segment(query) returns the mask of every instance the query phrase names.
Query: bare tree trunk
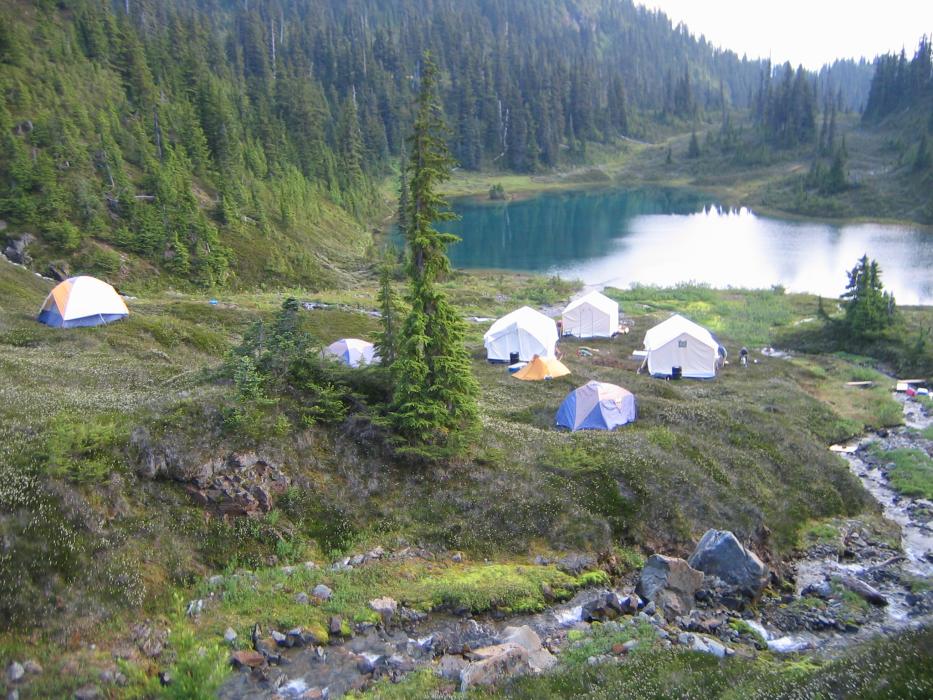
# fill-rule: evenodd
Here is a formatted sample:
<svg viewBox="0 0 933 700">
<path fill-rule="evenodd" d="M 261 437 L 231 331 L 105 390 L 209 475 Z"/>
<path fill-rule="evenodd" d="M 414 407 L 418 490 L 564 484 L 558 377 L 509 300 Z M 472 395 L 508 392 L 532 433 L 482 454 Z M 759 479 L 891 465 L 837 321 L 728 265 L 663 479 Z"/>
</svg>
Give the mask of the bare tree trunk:
<svg viewBox="0 0 933 700">
<path fill-rule="evenodd" d="M 276 53 L 275 32 L 274 19 L 270 18 L 270 32 L 271 50 L 272 70 L 273 80 L 276 76 Z"/>
<path fill-rule="evenodd" d="M 158 155 L 161 163 L 163 159 L 162 137 L 157 110 L 154 115 L 154 126 L 155 138 L 157 149 Z"/>
</svg>

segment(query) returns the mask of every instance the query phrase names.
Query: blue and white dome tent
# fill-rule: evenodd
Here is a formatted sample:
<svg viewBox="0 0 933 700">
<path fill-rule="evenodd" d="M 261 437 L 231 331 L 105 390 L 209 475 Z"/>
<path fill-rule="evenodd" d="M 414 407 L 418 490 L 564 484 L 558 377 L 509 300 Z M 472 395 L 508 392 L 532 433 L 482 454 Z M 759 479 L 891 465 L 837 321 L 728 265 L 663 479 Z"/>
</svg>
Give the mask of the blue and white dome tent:
<svg viewBox="0 0 933 700">
<path fill-rule="evenodd" d="M 625 389 L 616 385 L 595 381 L 591 381 L 569 393 L 558 410 L 556 416 L 556 424 L 574 431 L 585 429 L 608 430 L 634 421 L 637 416 L 637 409 L 634 395 Z"/>
<path fill-rule="evenodd" d="M 332 356 L 351 367 L 373 364 L 380 361 L 374 345 L 364 340 L 353 338 L 344 338 L 336 341 L 325 348 L 325 354 Z"/>
</svg>

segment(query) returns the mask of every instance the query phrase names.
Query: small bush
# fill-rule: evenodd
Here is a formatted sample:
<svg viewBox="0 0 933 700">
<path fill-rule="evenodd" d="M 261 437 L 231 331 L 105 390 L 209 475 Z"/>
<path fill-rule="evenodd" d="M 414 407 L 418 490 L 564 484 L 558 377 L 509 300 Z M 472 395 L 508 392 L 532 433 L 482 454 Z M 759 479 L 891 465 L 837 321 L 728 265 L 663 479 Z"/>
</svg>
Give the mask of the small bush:
<svg viewBox="0 0 933 700">
<path fill-rule="evenodd" d="M 80 417 L 69 414 L 59 414 L 51 423 L 45 434 L 45 471 L 51 476 L 79 482 L 93 482 L 100 481 L 121 464 L 117 448 L 124 444 L 127 434 L 123 421 L 114 414 L 103 414 L 90 419 L 85 416 Z"/>
</svg>

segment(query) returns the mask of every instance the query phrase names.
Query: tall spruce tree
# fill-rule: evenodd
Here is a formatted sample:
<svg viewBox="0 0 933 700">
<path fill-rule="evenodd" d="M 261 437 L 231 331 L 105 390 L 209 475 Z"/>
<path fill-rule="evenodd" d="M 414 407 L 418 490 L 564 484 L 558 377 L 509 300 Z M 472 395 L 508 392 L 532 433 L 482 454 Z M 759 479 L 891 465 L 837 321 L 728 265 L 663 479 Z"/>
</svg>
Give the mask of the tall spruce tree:
<svg viewBox="0 0 933 700">
<path fill-rule="evenodd" d="M 437 92 L 438 69 L 427 51 L 424 55 L 412 134 L 408 140 L 408 200 L 405 235 L 408 248 L 409 301 L 411 310 L 406 320 L 392 370 L 396 383 L 390 417 L 395 430 L 409 451 L 432 457 L 457 451 L 462 448 L 477 423 L 478 411 L 476 401 L 478 385 L 472 374 L 469 357 L 464 344 L 465 325 L 437 284 L 450 269 L 446 246 L 458 240 L 455 236 L 437 231 L 434 222 L 452 219 L 445 200 L 437 191 L 439 184 L 449 178 L 453 163 L 446 144 L 447 130 Z"/>
</svg>

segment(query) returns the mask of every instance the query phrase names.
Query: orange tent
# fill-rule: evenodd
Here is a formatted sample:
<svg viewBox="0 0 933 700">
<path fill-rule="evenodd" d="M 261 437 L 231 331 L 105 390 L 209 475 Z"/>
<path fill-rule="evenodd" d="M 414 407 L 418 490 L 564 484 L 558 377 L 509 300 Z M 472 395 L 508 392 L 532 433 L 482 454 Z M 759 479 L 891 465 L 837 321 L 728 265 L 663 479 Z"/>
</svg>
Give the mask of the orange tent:
<svg viewBox="0 0 933 700">
<path fill-rule="evenodd" d="M 570 374 L 570 370 L 565 365 L 555 358 L 545 358 L 535 355 L 531 362 L 513 375 L 516 378 L 528 381 L 537 381 L 559 377 Z"/>
</svg>

